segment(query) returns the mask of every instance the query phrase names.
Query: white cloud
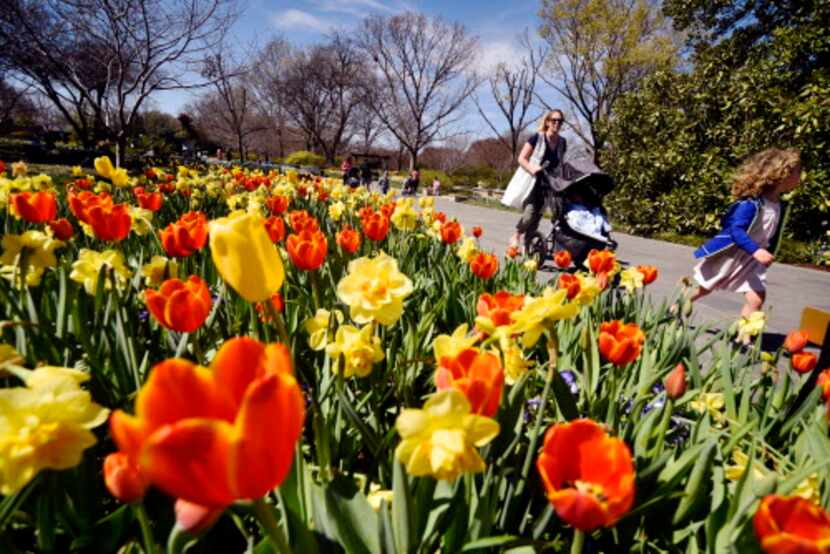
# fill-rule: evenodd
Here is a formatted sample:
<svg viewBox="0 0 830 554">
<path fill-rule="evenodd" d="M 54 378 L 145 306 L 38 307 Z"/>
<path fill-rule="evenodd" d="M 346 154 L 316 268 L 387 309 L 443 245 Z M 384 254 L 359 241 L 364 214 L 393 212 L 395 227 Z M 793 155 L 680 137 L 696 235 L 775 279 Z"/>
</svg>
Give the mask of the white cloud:
<svg viewBox="0 0 830 554">
<path fill-rule="evenodd" d="M 474 69 L 479 73 L 483 75 L 491 75 L 498 64 L 504 63 L 511 67 L 518 66 L 524 54 L 519 47 L 514 41 L 502 40 L 481 40 L 479 49 L 474 64 Z"/>
<path fill-rule="evenodd" d="M 272 16 L 272 22 L 279 29 L 288 31 L 301 32 L 305 30 L 311 30 L 322 33 L 328 32 L 335 25 L 310 13 L 295 9 L 289 9 Z"/>
</svg>

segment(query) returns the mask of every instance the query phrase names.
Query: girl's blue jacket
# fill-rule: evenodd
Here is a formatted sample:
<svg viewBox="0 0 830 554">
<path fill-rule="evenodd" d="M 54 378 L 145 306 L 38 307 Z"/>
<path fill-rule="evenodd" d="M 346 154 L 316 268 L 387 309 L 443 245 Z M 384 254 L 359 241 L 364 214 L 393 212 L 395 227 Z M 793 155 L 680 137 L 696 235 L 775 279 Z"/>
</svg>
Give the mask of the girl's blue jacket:
<svg viewBox="0 0 830 554">
<path fill-rule="evenodd" d="M 759 249 L 759 245 L 749 237 L 749 232 L 756 224 L 760 223 L 761 205 L 761 198 L 749 198 L 740 200 L 732 204 L 721 221 L 722 229 L 717 235 L 705 243 L 694 252 L 694 258 L 707 258 L 737 246 L 751 255 Z"/>
</svg>

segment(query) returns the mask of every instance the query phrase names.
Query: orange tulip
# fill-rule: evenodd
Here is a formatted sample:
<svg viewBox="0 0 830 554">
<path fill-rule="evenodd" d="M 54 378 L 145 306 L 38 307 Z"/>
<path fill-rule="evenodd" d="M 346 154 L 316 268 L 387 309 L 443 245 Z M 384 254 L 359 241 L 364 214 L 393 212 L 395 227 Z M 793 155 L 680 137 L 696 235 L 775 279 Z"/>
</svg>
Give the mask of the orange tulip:
<svg viewBox="0 0 830 554">
<path fill-rule="evenodd" d="M 802 352 L 793 353 L 791 360 L 791 365 L 794 370 L 799 373 L 809 373 L 817 366 L 817 358 L 815 354 L 811 352 Z"/>
<path fill-rule="evenodd" d="M 505 255 L 510 258 L 514 258 L 518 256 L 519 254 L 519 248 L 516 246 L 509 246 L 506 251 Z"/>
<path fill-rule="evenodd" d="M 600 250 L 592 249 L 588 255 L 588 266 L 593 273 L 597 275 L 605 274 L 606 275 L 613 271 L 616 259 L 614 253 L 608 250 Z"/>
<path fill-rule="evenodd" d="M 442 224 L 446 222 L 446 214 L 443 212 L 438 211 L 434 213 L 433 218 L 436 220 L 440 221 Z"/>
<path fill-rule="evenodd" d="M 375 212 L 361 220 L 364 233 L 368 238 L 374 241 L 381 241 L 385 239 L 388 233 L 389 227 L 389 218 L 380 212 Z"/>
<path fill-rule="evenodd" d="M 686 390 L 687 385 L 684 365 L 682 363 L 678 363 L 665 379 L 664 384 L 667 395 L 670 399 L 676 399 L 682 397 Z"/>
<path fill-rule="evenodd" d="M 69 192 L 67 198 L 70 210 L 75 216 L 79 220 L 89 224 L 90 222 L 87 215 L 88 210 L 92 207 L 97 205 L 106 206 L 112 206 L 113 202 L 111 196 L 107 193 L 95 194 L 88 191 L 83 191 L 79 193 Z"/>
<path fill-rule="evenodd" d="M 264 302 L 256 303 L 256 311 L 258 312 L 260 320 L 265 323 L 271 323 L 273 320 L 272 313 Z M 278 313 L 283 313 L 285 306 L 284 301 L 282 296 L 278 291 L 271 296 L 269 301 L 273 310 Z"/>
<path fill-rule="evenodd" d="M 565 250 L 561 250 L 556 252 L 554 256 L 554 263 L 560 268 L 565 268 L 569 267 L 572 263 L 572 257 L 569 251 Z"/>
<path fill-rule="evenodd" d="M 290 228 L 296 233 L 306 230 L 313 232 L 319 230 L 317 219 L 304 210 L 296 210 L 288 213 Z"/>
<path fill-rule="evenodd" d="M 608 361 L 618 366 L 628 365 L 639 357 L 645 337 L 641 329 L 634 323 L 623 324 L 619 319 L 601 324 L 598 341 L 600 353 Z"/>
<path fill-rule="evenodd" d="M 175 278 L 166 280 L 157 291 L 150 289 L 145 290 L 145 300 L 149 311 L 158 322 L 166 328 L 176 331 L 189 333 L 194 331 L 202 325 L 210 313 L 212 302 L 211 296 L 206 282 L 197 276 L 193 275 L 185 282 Z"/>
<path fill-rule="evenodd" d="M 309 271 L 319 268 L 325 260 L 327 252 L 327 240 L 324 234 L 320 231 L 303 230 L 298 234 L 290 234 L 286 240 L 286 248 L 293 263 L 298 269 Z"/>
<path fill-rule="evenodd" d="M 0 161 L 0 175 L 1 177 L 4 172 L 5 174 L 6 169 L 6 165 L 1 159 Z"/>
<path fill-rule="evenodd" d="M 375 213 L 371 206 L 364 206 L 358 210 L 358 216 L 361 222 L 371 216 Z"/>
<path fill-rule="evenodd" d="M 65 218 L 59 218 L 48 223 L 48 224 L 56 238 L 63 241 L 71 239 L 74 234 L 74 230 L 72 224 Z"/>
<path fill-rule="evenodd" d="M 266 205 L 270 211 L 274 215 L 280 215 L 286 211 L 290 203 L 290 198 L 285 196 L 275 196 L 269 197 L 266 201 Z"/>
<path fill-rule="evenodd" d="M 472 234 L 475 238 L 479 238 L 482 236 L 483 232 L 482 228 L 479 226 L 474 226 L 472 229 Z"/>
<path fill-rule="evenodd" d="M 104 460 L 103 469 L 105 484 L 109 492 L 122 503 L 131 503 L 139 501 L 144 498 L 148 485 L 145 478 L 133 460 L 123 452 L 116 452 L 108 455 Z"/>
<path fill-rule="evenodd" d="M 11 194 L 9 201 L 14 212 L 27 222 L 34 223 L 43 223 L 51 221 L 56 217 L 57 211 L 57 202 L 54 193 L 46 191 L 40 192 L 24 192 Z"/>
<path fill-rule="evenodd" d="M 830 515 L 819 506 L 807 500 L 797 496 L 786 497 L 777 495 L 769 495 L 762 500 L 753 518 L 754 529 L 762 550 L 768 554 L 827 554 L 830 550 Z"/>
<path fill-rule="evenodd" d="M 504 381 L 504 372 L 499 357 L 490 353 L 480 353 L 477 349 L 469 348 L 464 350 L 454 357 L 445 356 L 438 360 L 439 366 L 436 371 L 435 378 L 436 387 L 439 391 L 454 388 L 464 394 L 470 403 L 472 413 L 493 417 L 498 410 Z"/>
<path fill-rule="evenodd" d="M 655 281 L 658 275 L 658 271 L 656 267 L 647 265 L 641 265 L 636 268 L 643 276 L 643 284 L 647 285 Z"/>
<path fill-rule="evenodd" d="M 286 235 L 286 231 L 284 222 L 282 218 L 278 216 L 272 216 L 264 220 L 265 228 L 272 242 L 276 243 L 282 241 Z"/>
<path fill-rule="evenodd" d="M 499 266 L 498 258 L 493 254 L 489 253 L 479 252 L 472 256 L 469 262 L 470 268 L 472 273 L 483 280 L 487 280 L 493 277 L 498 272 Z"/>
<path fill-rule="evenodd" d="M 110 419 L 111 433 L 120 450 L 135 460 L 149 482 L 172 496 L 207 507 L 216 508 L 226 506 L 239 499 L 257 499 L 278 486 L 288 474 L 302 430 L 305 413 L 303 396 L 293 374 L 290 353 L 283 344 L 264 344 L 249 337 L 237 337 L 226 342 L 215 356 L 209 370 L 182 359 L 169 359 L 155 366 L 148 380 L 137 394 L 135 417 L 117 410 Z"/>
<path fill-rule="evenodd" d="M 186 257 L 203 248 L 207 241 L 208 235 L 207 219 L 204 213 L 191 211 L 184 214 L 174 223 L 169 224 L 161 233 L 161 241 L 167 255 L 173 257 Z"/>
<path fill-rule="evenodd" d="M 601 527 L 612 527 L 633 505 L 635 493 L 635 474 L 630 450 L 622 440 L 608 436 L 600 425 L 589 419 L 579 419 L 566 423 L 553 425 L 546 433 L 542 451 L 537 460 L 537 468 L 541 476 L 548 497 L 559 517 L 577 529 L 589 532 Z"/>
<path fill-rule="evenodd" d="M 822 397 L 826 404 L 828 415 L 830 417 L 830 368 L 829 368 L 822 371 L 819 376 L 817 382 L 818 387 L 820 387 L 822 393 Z"/>
<path fill-rule="evenodd" d="M 463 232 L 462 227 L 456 219 L 442 224 L 440 230 L 441 241 L 447 244 L 453 244 L 462 238 Z"/>
<path fill-rule="evenodd" d="M 574 275 L 566 273 L 564 273 L 559 276 L 558 283 L 558 289 L 567 289 L 567 297 L 570 301 L 577 296 L 581 289 L 581 283 L 578 277 Z"/>
<path fill-rule="evenodd" d="M 352 254 L 357 251 L 361 243 L 361 237 L 360 233 L 347 224 L 342 230 L 337 233 L 336 238 L 337 243 L 343 251 Z"/>
<path fill-rule="evenodd" d="M 487 293 L 483 293 L 480 297 L 477 304 L 477 315 L 490 319 L 496 327 L 501 326 L 512 324 L 511 315 L 512 313 L 522 308 L 525 299 L 524 295 L 514 295 L 506 291 L 499 291 L 494 295 Z"/>
<path fill-rule="evenodd" d="M 110 241 L 120 241 L 128 236 L 132 224 L 132 220 L 129 214 L 129 207 L 125 204 L 117 204 L 113 205 L 101 204 L 97 204 L 90 207 L 86 212 L 87 221 L 91 226 L 96 237 L 101 240 Z"/>
<path fill-rule="evenodd" d="M 787 335 L 783 345 L 786 350 L 792 354 L 802 351 L 806 346 L 809 340 L 808 334 L 804 331 L 798 330 L 794 330 Z"/>
</svg>

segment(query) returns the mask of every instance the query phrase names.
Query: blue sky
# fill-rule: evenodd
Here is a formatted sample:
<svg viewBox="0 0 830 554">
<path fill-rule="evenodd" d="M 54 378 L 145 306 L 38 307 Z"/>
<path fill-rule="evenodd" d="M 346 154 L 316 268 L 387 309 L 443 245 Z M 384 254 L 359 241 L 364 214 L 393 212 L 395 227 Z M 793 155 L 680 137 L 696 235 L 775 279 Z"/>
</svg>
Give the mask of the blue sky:
<svg viewBox="0 0 830 554">
<path fill-rule="evenodd" d="M 281 36 L 296 45 L 300 46 L 324 40 L 325 34 L 332 29 L 354 29 L 363 17 L 373 14 L 389 15 L 409 10 L 440 16 L 447 20 L 463 23 L 470 34 L 478 36 L 481 49 L 479 56 L 479 69 L 485 71 L 500 61 L 508 61 L 519 56 L 515 38 L 527 27 L 533 37 L 537 34 L 539 2 L 508 2 L 501 0 L 426 1 L 410 0 L 311 0 L 304 2 L 285 0 L 247 0 L 242 14 L 233 29 L 231 42 L 247 48 L 253 43 L 262 45 L 272 37 Z M 192 92 L 177 91 L 158 95 L 154 99 L 154 107 L 173 114 L 177 114 L 192 97 Z M 470 103 L 465 109 L 469 113 L 462 124 L 476 135 L 489 135 L 474 105 Z M 486 112 L 491 112 L 496 107 L 490 101 L 485 103 Z M 482 88 L 479 93 L 483 101 L 489 93 Z"/>
</svg>

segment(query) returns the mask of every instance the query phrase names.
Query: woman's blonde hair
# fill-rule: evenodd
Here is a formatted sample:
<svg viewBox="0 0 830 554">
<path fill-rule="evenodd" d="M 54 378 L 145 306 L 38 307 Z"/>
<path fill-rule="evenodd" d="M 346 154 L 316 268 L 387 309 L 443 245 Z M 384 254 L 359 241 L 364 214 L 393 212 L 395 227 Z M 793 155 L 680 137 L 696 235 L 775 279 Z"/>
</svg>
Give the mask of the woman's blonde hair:
<svg viewBox="0 0 830 554">
<path fill-rule="evenodd" d="M 735 199 L 751 197 L 756 197 L 776 186 L 780 181 L 789 175 L 792 169 L 800 165 L 800 152 L 795 149 L 788 149 L 770 148 L 753 155 L 749 158 L 738 168 L 733 177 L 732 194 Z"/>
<path fill-rule="evenodd" d="M 565 116 L 563 111 L 558 109 L 553 109 L 545 114 L 540 120 L 537 130 L 541 133 L 546 131 L 546 126 L 548 121 L 552 116 L 553 114 L 558 113 L 563 120 Z"/>
</svg>

